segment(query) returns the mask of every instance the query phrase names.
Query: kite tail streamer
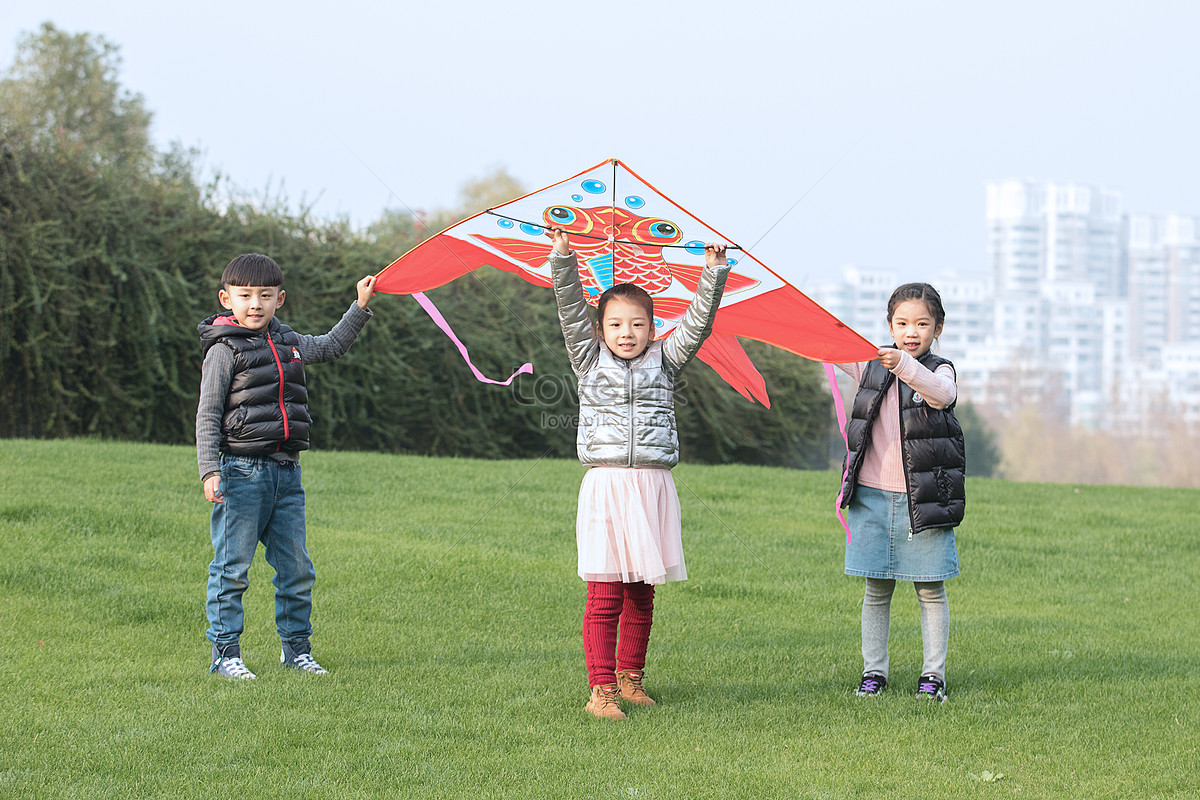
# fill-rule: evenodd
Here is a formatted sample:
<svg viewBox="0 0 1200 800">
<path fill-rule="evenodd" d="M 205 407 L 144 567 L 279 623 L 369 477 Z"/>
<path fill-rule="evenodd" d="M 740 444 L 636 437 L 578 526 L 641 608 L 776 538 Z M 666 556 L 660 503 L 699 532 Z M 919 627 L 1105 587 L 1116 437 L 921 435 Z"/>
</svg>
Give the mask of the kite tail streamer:
<svg viewBox="0 0 1200 800">
<path fill-rule="evenodd" d="M 528 362 L 524 364 L 513 373 L 507 380 L 499 381 L 488 378 L 471 362 L 467 348 L 456 335 L 440 312 L 431 301 L 422 293 L 418 292 L 411 295 L 426 312 L 440 329 L 447 335 L 456 346 L 464 360 L 475 376 L 480 382 L 508 386 L 520 374 L 524 373 L 533 374 L 533 365 Z"/>
<path fill-rule="evenodd" d="M 851 540 L 851 532 L 847 522 L 841 510 L 845 481 L 848 474 L 848 457 L 849 453 L 848 440 L 846 432 L 846 415 L 843 399 L 837 383 L 834 367 L 826 362 L 823 366 L 829 384 L 835 407 L 835 412 L 840 430 L 845 444 L 847 456 L 835 506 L 836 515 L 846 533 L 846 540 L 848 544 Z"/>
</svg>

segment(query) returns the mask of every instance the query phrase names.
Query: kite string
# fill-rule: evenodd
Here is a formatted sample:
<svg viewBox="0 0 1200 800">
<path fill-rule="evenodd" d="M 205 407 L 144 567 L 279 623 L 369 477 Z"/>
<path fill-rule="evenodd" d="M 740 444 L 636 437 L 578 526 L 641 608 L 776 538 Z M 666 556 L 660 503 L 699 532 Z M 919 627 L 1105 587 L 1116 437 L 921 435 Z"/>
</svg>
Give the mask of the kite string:
<svg viewBox="0 0 1200 800">
<path fill-rule="evenodd" d="M 850 146 L 786 211 L 752 244 L 751 248 L 755 247 L 781 222 L 795 209 L 805 197 L 815 189 L 834 168 L 870 134 L 870 127 L 859 139 Z"/>
</svg>

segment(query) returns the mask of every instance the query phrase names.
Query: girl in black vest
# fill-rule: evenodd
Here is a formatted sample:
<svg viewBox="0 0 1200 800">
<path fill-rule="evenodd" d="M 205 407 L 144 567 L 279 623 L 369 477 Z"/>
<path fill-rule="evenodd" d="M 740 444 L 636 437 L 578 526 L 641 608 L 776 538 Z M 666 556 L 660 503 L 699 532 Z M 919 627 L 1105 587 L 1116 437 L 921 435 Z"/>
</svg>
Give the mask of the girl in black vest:
<svg viewBox="0 0 1200 800">
<path fill-rule="evenodd" d="M 943 326 L 945 314 L 938 292 L 929 284 L 917 283 L 897 287 L 888 302 L 887 319 L 894 346 L 880 347 L 876 361 L 837 365 L 860 382 L 846 430 L 848 453 L 841 499 L 851 534 L 845 553 L 845 574 L 866 577 L 862 619 L 863 674 L 856 695 L 877 696 L 888 686 L 888 640 L 892 593 L 897 579 L 914 582 L 920 606 L 924 664 L 917 686 L 917 698 L 946 699 L 945 668 L 949 626 L 944 580 L 958 575 L 958 561 L 953 528 L 962 522 L 965 501 L 964 480 L 965 454 L 962 430 L 952 411 L 957 395 L 953 364 L 930 351 Z"/>
</svg>

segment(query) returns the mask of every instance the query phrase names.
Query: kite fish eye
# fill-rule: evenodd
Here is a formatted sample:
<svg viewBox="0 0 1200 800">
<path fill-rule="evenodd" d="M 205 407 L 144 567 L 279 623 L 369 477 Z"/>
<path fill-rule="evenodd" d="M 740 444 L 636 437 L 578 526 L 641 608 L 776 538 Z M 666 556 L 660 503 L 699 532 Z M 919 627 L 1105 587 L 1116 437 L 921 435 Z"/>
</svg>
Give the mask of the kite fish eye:
<svg viewBox="0 0 1200 800">
<path fill-rule="evenodd" d="M 675 224 L 666 220 L 651 218 L 642 218 L 634 225 L 632 235 L 635 240 L 658 245 L 674 244 L 682 239 L 682 234 Z"/>
<path fill-rule="evenodd" d="M 577 217 L 576 213 L 571 209 L 559 206 L 547 209 L 544 216 L 547 222 L 556 222 L 564 225 L 568 225 L 574 222 Z"/>
<path fill-rule="evenodd" d="M 588 233 L 594 226 L 594 220 L 582 209 L 575 209 L 563 206 L 553 206 L 545 209 L 543 213 L 543 218 L 549 225 L 563 228 L 567 231 L 577 233 Z"/>
</svg>

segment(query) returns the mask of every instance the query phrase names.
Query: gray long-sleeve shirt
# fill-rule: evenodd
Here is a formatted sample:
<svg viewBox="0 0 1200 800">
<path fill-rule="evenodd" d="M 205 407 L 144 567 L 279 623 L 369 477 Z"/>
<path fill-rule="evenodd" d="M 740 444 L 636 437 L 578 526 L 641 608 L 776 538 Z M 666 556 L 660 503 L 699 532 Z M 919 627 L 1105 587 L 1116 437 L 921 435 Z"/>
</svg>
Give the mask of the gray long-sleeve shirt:
<svg viewBox="0 0 1200 800">
<path fill-rule="evenodd" d="M 199 400 L 196 419 L 196 434 L 198 467 L 202 482 L 220 471 L 220 451 L 221 427 L 234 370 L 234 358 L 231 350 L 224 346 L 213 346 L 208 351 L 203 362 Z M 360 308 L 355 301 L 337 324 L 326 334 L 317 336 L 300 334 L 298 347 L 304 364 L 318 363 L 336 360 L 348 350 L 373 314 L 372 310 Z M 272 456 L 281 462 L 298 460 L 298 455 L 280 452 Z"/>
</svg>

